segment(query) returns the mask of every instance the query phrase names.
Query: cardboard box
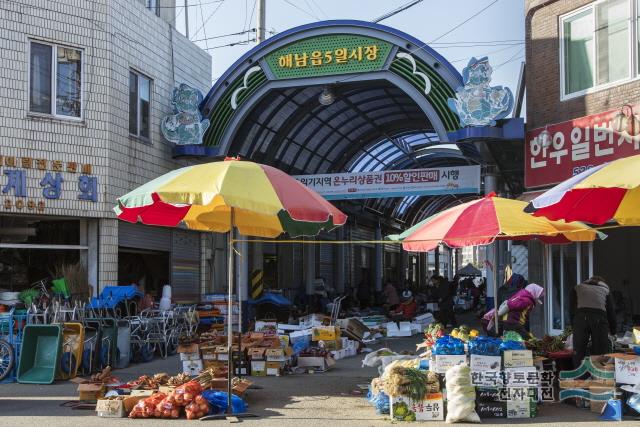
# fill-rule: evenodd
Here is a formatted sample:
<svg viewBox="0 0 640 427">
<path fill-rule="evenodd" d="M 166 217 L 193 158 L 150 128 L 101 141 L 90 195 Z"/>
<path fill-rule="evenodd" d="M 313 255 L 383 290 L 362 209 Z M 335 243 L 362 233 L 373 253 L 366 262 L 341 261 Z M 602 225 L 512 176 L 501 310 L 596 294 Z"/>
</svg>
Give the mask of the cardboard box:
<svg viewBox="0 0 640 427">
<path fill-rule="evenodd" d="M 265 358 L 265 353 L 266 349 L 264 348 L 252 348 L 248 350 L 248 356 L 249 360 L 264 360 Z"/>
<path fill-rule="evenodd" d="M 138 397 L 136 396 L 145 397 L 149 397 L 158 391 L 154 390 L 138 389 L 140 390 L 131 390 L 130 395 L 133 396 Z"/>
<path fill-rule="evenodd" d="M 305 368 L 313 370 L 325 371 L 329 369 L 334 366 L 336 362 L 333 358 L 329 356 L 325 357 L 317 357 L 299 356 L 297 359 L 298 364 L 297 367 L 301 368 Z"/>
<path fill-rule="evenodd" d="M 303 330 L 292 332 L 289 334 L 290 340 L 291 345 L 294 345 L 299 342 L 303 342 L 310 343 L 312 339 L 312 329 L 305 329 L 307 330 Z"/>
<path fill-rule="evenodd" d="M 189 361 L 184 361 L 182 362 L 183 366 L 183 372 L 188 374 L 192 376 L 199 375 L 200 373 L 203 369 L 203 364 L 202 360 L 193 360 Z"/>
<path fill-rule="evenodd" d="M 335 340 L 340 338 L 340 328 L 333 326 L 328 326 L 324 327 L 314 327 L 313 330 L 312 341 L 328 341 Z"/>
<path fill-rule="evenodd" d="M 78 385 L 77 390 L 79 394 L 78 400 L 83 401 L 96 401 L 104 396 L 106 389 L 105 385 L 101 383 L 82 383 Z"/>
<path fill-rule="evenodd" d="M 612 398 L 615 398 L 617 390 L 615 386 L 613 387 L 608 387 L 592 386 L 588 388 L 590 392 L 596 394 L 600 394 L 610 392 L 614 393 L 613 394 Z M 590 411 L 601 415 L 603 409 L 606 404 L 606 401 L 590 400 Z"/>
<path fill-rule="evenodd" d="M 114 418 L 124 418 L 127 414 L 124 407 L 124 401 L 125 397 L 123 396 L 115 399 L 99 399 L 96 404 L 96 412 L 99 417 Z"/>
<path fill-rule="evenodd" d="M 158 391 L 158 392 L 166 394 L 169 394 L 174 391 L 176 387 L 172 386 L 159 386 Z"/>
<path fill-rule="evenodd" d="M 299 318 L 299 325 L 304 326 L 302 327 L 310 328 L 318 326 L 328 325 L 331 321 L 330 317 L 324 315 L 318 314 L 310 314 L 310 315 Z"/>
<path fill-rule="evenodd" d="M 226 346 L 216 346 L 215 351 L 216 357 L 218 361 L 227 361 L 229 360 L 228 347 Z"/>
<path fill-rule="evenodd" d="M 443 397 L 441 393 L 427 395 L 424 400 L 418 401 L 414 401 L 408 397 L 400 396 L 390 398 L 390 412 L 392 420 L 401 421 L 440 421 L 444 420 L 444 406 Z"/>
<path fill-rule="evenodd" d="M 265 334 L 266 335 L 273 335 L 277 334 L 277 322 L 273 321 L 268 321 L 260 320 L 255 322 L 255 325 L 254 330 L 257 332 L 261 332 Z"/>
<path fill-rule="evenodd" d="M 195 352 L 197 353 L 179 353 L 180 357 L 180 360 L 183 361 L 199 360 L 201 358 L 199 352 Z"/>
<path fill-rule="evenodd" d="M 502 360 L 500 356 L 488 356 L 471 354 L 470 357 L 470 369 L 473 371 L 500 371 L 501 367 L 501 360 Z"/>
<path fill-rule="evenodd" d="M 360 342 L 364 337 L 366 332 L 370 332 L 370 329 L 363 323 L 359 320 L 355 318 L 351 318 L 342 321 L 340 325 L 346 335 Z"/>
<path fill-rule="evenodd" d="M 283 349 L 267 349 L 265 352 L 265 357 L 267 362 L 284 362 L 285 360 L 285 354 Z"/>
<path fill-rule="evenodd" d="M 340 350 L 341 348 L 341 342 L 340 338 L 335 340 L 329 340 L 323 341 L 325 349 L 331 351 Z"/>
<path fill-rule="evenodd" d="M 177 351 L 179 353 L 197 353 L 199 352 L 199 348 L 198 344 L 193 343 L 195 344 L 183 345 L 179 345 Z"/>
<path fill-rule="evenodd" d="M 476 387 L 476 401 L 479 402 L 489 402 L 487 403 L 495 402 L 500 400 L 500 389 L 496 387 Z"/>
<path fill-rule="evenodd" d="M 209 368 L 217 369 L 226 368 L 228 364 L 227 362 L 222 362 L 215 360 L 203 360 L 203 363 L 204 369 L 211 369 Z"/>
<path fill-rule="evenodd" d="M 410 322 L 400 322 L 399 326 L 394 322 L 388 322 L 386 325 L 386 337 L 407 337 L 412 336 L 411 326 Z"/>
<path fill-rule="evenodd" d="M 537 406 L 535 402 L 531 400 L 510 400 L 506 402 L 507 404 L 507 418 L 532 418 L 536 417 L 537 413 Z"/>
<path fill-rule="evenodd" d="M 533 358 L 531 350 L 505 350 L 503 356 L 503 363 L 505 368 L 532 367 L 533 365 Z"/>
<path fill-rule="evenodd" d="M 540 380 L 539 373 L 535 367 L 531 366 L 529 367 L 505 368 L 504 369 L 506 384 L 511 387 L 538 387 Z"/>
<path fill-rule="evenodd" d="M 266 362 L 266 375 L 269 376 L 280 376 L 282 368 L 282 363 L 280 362 Z"/>
<path fill-rule="evenodd" d="M 507 418 L 507 402 L 498 401 L 490 402 L 485 401 L 481 401 L 476 403 L 476 411 L 481 419 L 490 418 Z"/>
<path fill-rule="evenodd" d="M 250 364 L 251 368 L 251 374 L 254 376 L 266 376 L 266 363 L 268 362 L 261 360 L 252 360 Z"/>
<path fill-rule="evenodd" d="M 215 348 L 209 348 L 205 349 L 202 349 L 201 352 L 202 360 L 217 360 L 217 355 L 215 352 Z"/>
<path fill-rule="evenodd" d="M 466 355 L 435 355 L 430 366 L 430 370 L 436 373 L 441 374 L 445 374 L 448 369 L 454 366 L 463 364 L 467 364 Z"/>
</svg>

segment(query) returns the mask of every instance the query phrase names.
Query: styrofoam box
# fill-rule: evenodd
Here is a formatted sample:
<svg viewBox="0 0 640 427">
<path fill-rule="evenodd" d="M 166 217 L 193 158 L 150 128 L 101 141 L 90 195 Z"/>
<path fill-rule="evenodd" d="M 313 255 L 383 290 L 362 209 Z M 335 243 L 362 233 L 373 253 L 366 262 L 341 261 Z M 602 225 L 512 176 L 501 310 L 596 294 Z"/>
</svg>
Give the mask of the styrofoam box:
<svg viewBox="0 0 640 427">
<path fill-rule="evenodd" d="M 200 358 L 200 353 L 196 352 L 197 353 L 179 353 L 180 355 L 180 360 L 182 361 L 186 361 L 199 360 Z"/>
<path fill-rule="evenodd" d="M 203 364 L 202 360 L 191 360 L 189 361 L 184 361 L 182 362 L 183 366 L 183 372 L 188 374 L 192 376 L 200 374 L 203 368 Z"/>
</svg>

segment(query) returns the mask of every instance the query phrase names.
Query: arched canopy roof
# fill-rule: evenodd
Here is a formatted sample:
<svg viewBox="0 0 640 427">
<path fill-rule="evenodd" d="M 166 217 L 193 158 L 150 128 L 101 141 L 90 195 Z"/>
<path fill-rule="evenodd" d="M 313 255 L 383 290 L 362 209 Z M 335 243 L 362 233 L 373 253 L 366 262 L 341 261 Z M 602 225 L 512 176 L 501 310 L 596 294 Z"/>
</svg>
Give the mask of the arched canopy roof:
<svg viewBox="0 0 640 427">
<path fill-rule="evenodd" d="M 462 83 L 462 78 L 455 68 L 431 48 L 408 34 L 383 25 L 360 21 L 324 21 L 290 29 L 271 38 L 249 51 L 221 76 L 203 101 L 200 109 L 212 121 L 203 143 L 218 156 L 235 155 L 273 165 L 291 174 L 308 174 L 482 164 L 481 152 L 472 144 L 449 145 L 447 133 L 459 128 L 458 118 L 447 108 L 446 101 Z M 457 202 L 459 197 L 433 196 L 365 200 L 362 205 L 370 210 L 410 224 L 434 209 Z M 317 98 L 327 88 L 334 94 L 335 102 L 323 106 Z M 346 48 L 346 59 L 338 65 L 339 52 Z M 316 66 L 310 61 L 314 57 L 323 64 Z"/>
</svg>

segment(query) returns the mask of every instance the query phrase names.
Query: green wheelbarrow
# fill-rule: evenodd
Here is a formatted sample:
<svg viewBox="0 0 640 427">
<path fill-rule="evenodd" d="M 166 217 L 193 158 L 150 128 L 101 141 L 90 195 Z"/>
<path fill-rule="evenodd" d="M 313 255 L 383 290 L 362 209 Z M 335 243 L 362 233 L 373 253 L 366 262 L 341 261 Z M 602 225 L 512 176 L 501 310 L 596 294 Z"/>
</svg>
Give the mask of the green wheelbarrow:
<svg viewBox="0 0 640 427">
<path fill-rule="evenodd" d="M 41 384 L 50 384 L 54 382 L 59 363 L 62 339 L 62 325 L 25 325 L 17 376 L 18 383 Z"/>
</svg>

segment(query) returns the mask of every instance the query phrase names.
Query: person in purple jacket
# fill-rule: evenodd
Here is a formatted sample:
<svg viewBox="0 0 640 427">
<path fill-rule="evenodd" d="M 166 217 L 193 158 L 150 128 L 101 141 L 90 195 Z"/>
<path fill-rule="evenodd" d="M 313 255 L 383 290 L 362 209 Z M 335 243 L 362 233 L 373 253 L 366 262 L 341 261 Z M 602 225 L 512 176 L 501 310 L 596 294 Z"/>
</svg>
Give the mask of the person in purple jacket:
<svg viewBox="0 0 640 427">
<path fill-rule="evenodd" d="M 498 313 L 503 323 L 503 331 L 513 331 L 517 332 L 525 339 L 529 338 L 530 334 L 526 327 L 529 314 L 537 303 L 542 304 L 540 299 L 544 293 L 544 289 L 540 286 L 536 284 L 530 284 L 520 290 L 500 305 Z"/>
</svg>

